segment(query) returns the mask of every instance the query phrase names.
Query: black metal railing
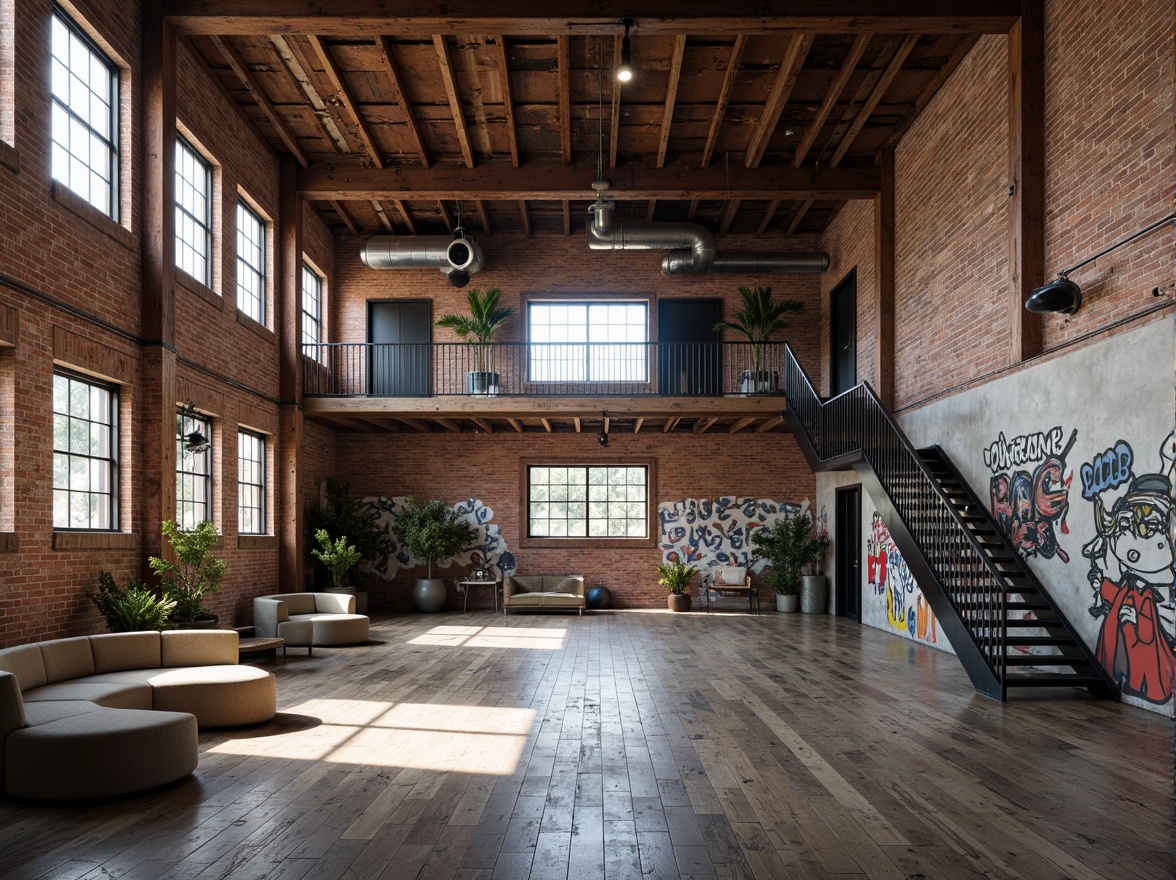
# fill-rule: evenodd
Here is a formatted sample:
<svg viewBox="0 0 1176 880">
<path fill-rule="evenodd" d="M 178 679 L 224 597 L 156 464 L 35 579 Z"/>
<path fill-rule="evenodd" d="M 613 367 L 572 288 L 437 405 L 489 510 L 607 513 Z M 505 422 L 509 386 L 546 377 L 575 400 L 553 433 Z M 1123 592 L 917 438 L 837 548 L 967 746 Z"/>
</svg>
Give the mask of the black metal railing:
<svg viewBox="0 0 1176 880">
<path fill-rule="evenodd" d="M 410 344 L 330 343 L 303 346 L 304 394 L 308 396 L 360 396 L 423 397 L 471 394 L 545 396 L 718 396 L 732 394 L 779 395 L 779 378 L 784 368 L 785 344 L 638 342 L 586 342 L 582 343 L 432 343 Z"/>
</svg>

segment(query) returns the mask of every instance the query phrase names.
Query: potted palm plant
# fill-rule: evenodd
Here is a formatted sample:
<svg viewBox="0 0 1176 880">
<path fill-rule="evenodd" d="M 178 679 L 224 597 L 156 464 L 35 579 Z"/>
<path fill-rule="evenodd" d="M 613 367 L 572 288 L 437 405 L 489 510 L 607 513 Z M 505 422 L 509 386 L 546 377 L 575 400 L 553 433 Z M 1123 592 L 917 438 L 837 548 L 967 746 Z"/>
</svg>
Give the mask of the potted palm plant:
<svg viewBox="0 0 1176 880">
<path fill-rule="evenodd" d="M 753 558 L 766 560 L 772 569 L 765 579 L 774 589 L 777 595 L 777 608 L 781 611 L 797 611 L 798 594 L 801 584 L 801 569 L 821 559 L 828 546 L 828 539 L 813 534 L 813 518 L 806 513 L 777 521 L 773 526 L 754 529 L 750 539 L 754 547 L 752 554 Z"/>
<path fill-rule="evenodd" d="M 493 335 L 502 324 L 515 313 L 514 306 L 498 306 L 503 291 L 495 287 L 482 292 L 475 288 L 467 290 L 468 314 L 451 313 L 444 315 L 435 322 L 436 326 L 451 328 L 462 340 L 473 338 L 472 363 L 475 369 L 467 373 L 467 394 L 492 394 L 500 382 L 500 376 L 494 369 L 494 348 L 492 344 Z"/>
<path fill-rule="evenodd" d="M 423 500 L 409 497 L 407 508 L 397 517 L 396 532 L 399 540 L 416 558 L 427 560 L 428 572 L 427 578 L 417 580 L 414 586 L 413 599 L 417 610 L 423 613 L 440 612 L 444 606 L 447 594 L 444 578 L 432 578 L 432 562 L 451 558 L 471 545 L 476 536 L 473 527 L 455 510 L 450 509 L 440 500 Z"/>
<path fill-rule="evenodd" d="M 218 618 L 204 603 L 204 597 L 218 590 L 227 570 L 227 561 L 211 554 L 211 550 L 219 538 L 216 528 L 209 520 L 202 521 L 192 530 L 181 530 L 173 520 L 165 520 L 161 525 L 161 531 L 172 547 L 176 561 L 149 556 L 148 566 L 160 579 L 160 585 L 164 598 L 175 603 L 169 620 L 180 628 L 216 628 Z"/>
<path fill-rule="evenodd" d="M 736 313 L 732 322 L 722 321 L 715 324 L 713 328 L 716 332 L 731 331 L 744 337 L 749 342 L 751 369 L 742 372 L 740 390 L 742 394 L 774 393 L 778 387 L 779 378 L 777 372 L 767 370 L 765 363 L 765 345 L 775 333 L 788 327 L 784 315 L 803 311 L 803 303 L 795 299 L 773 300 L 771 287 L 756 286 L 752 287 L 742 286 L 738 287 L 744 307 Z"/>
<path fill-rule="evenodd" d="M 85 593 L 102 615 L 110 632 L 160 631 L 167 628 L 170 615 L 176 606 L 174 600 L 157 596 L 144 582 L 134 579 L 127 579 L 124 587 L 119 587 L 109 572 L 99 571 L 99 590 Z"/>
<path fill-rule="evenodd" d="M 677 612 L 685 612 L 691 609 L 691 595 L 686 592 L 698 573 L 697 569 L 681 560 L 676 560 L 669 563 L 662 563 L 657 566 L 657 571 L 659 575 L 658 583 L 666 588 L 669 594 L 668 599 L 668 609 Z"/>
</svg>

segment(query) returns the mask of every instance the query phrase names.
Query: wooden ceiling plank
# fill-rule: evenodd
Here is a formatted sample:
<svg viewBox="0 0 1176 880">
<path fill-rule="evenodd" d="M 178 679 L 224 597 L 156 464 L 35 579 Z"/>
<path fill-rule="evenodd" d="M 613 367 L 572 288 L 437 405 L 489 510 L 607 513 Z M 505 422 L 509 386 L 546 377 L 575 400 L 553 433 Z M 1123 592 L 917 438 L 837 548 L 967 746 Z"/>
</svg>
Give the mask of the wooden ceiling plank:
<svg viewBox="0 0 1176 880">
<path fill-rule="evenodd" d="M 350 215 L 341 201 L 335 200 L 331 202 L 333 208 L 341 218 L 348 229 L 355 236 L 359 236 L 359 227 Z"/>
<path fill-rule="evenodd" d="M 392 43 L 389 37 L 381 35 L 375 41 L 384 67 L 392 86 L 392 97 L 403 111 L 407 127 L 415 145 L 423 167 L 430 168 L 430 158 L 412 107 L 406 97 L 399 69 L 394 56 Z"/>
<path fill-rule="evenodd" d="M 656 166 L 664 167 L 673 118 L 687 38 L 685 34 L 675 35 L 664 106 L 663 115 Z"/>
<path fill-rule="evenodd" d="M 494 428 L 493 423 L 486 419 L 471 417 L 471 421 L 483 432 L 489 434 L 494 434 Z"/>
<path fill-rule="evenodd" d="M 296 39 L 274 34 L 268 39 L 280 61 L 279 67 L 288 75 L 297 89 L 305 95 L 312 108 L 312 116 L 324 139 L 334 144 L 337 151 L 344 154 L 349 154 L 353 152 L 345 133 L 339 126 L 329 105 L 323 99 L 311 81 L 309 71 L 311 67 Z"/>
<path fill-rule="evenodd" d="M 447 431 L 451 433 L 461 433 L 462 429 L 461 425 L 452 419 L 443 417 L 435 417 L 435 421 Z"/>
<path fill-rule="evenodd" d="M 653 220 L 655 215 L 657 203 L 657 199 L 650 199 L 648 203 L 646 214 L 646 221 L 648 222 Z"/>
<path fill-rule="evenodd" d="M 417 234 L 417 227 L 408 207 L 403 200 L 393 198 L 393 202 L 404 220 L 412 236 Z"/>
<path fill-rule="evenodd" d="M 439 64 L 444 88 L 447 96 L 453 118 L 460 149 L 467 168 L 473 168 L 475 164 L 461 102 L 457 87 L 453 68 L 446 37 L 442 34 L 433 34 L 432 38 Z"/>
<path fill-rule="evenodd" d="M 701 162 L 701 167 L 705 168 L 709 165 L 723 122 L 730 97 L 741 62 L 743 53 L 747 40 L 747 36 L 741 34 L 736 37 L 732 49 L 727 68 L 716 105 Z"/>
<path fill-rule="evenodd" d="M 680 420 L 680 417 L 668 417 L 664 423 L 662 429 L 663 434 L 671 433 L 677 425 Z"/>
<path fill-rule="evenodd" d="M 727 433 L 733 434 L 737 433 L 757 420 L 756 417 L 745 417 L 739 419 L 732 423 Z"/>
<path fill-rule="evenodd" d="M 727 202 L 720 220 L 719 234 L 724 235 L 728 233 L 737 212 L 741 204 L 741 200 L 737 199 L 732 199 Z"/>
<path fill-rule="evenodd" d="M 852 145 L 853 141 L 863 128 L 867 120 L 879 103 L 908 56 L 918 41 L 919 35 L 912 34 L 904 38 L 865 102 L 859 110 L 830 161 L 830 167 L 836 167 Z"/>
<path fill-rule="evenodd" d="M 372 206 L 381 224 L 387 233 L 391 234 L 395 234 L 395 229 L 382 203 L 378 200 L 372 200 Z"/>
<path fill-rule="evenodd" d="M 350 114 L 367 149 L 370 158 L 377 168 L 384 168 L 384 161 L 350 88 L 346 83 L 323 38 L 314 34 L 308 34 L 307 38 L 316 53 L 335 89 L 341 102 Z"/>
<path fill-rule="evenodd" d="M 787 231 L 788 236 L 793 235 L 804 217 L 813 204 L 814 200 L 812 198 L 803 200 L 797 208 L 789 225 Z"/>
<path fill-rule="evenodd" d="M 542 417 L 544 418 L 540 418 L 540 422 L 547 433 L 553 433 L 553 427 L 551 422 L 548 418 Z"/>
<path fill-rule="evenodd" d="M 274 127 L 283 142 L 302 167 L 308 167 L 309 161 L 297 140 L 262 88 L 260 84 L 237 49 L 227 38 L 212 36 L 212 41 L 216 46 L 247 89 L 259 107 Z"/>
<path fill-rule="evenodd" d="M 531 225 L 527 207 L 527 201 L 524 199 L 519 199 L 518 203 L 523 230 L 525 235 L 530 236 L 531 234 Z"/>
<path fill-rule="evenodd" d="M 511 155 L 512 165 L 518 169 L 520 165 L 518 137 L 514 116 L 509 67 L 505 36 L 497 34 L 494 38 L 498 48 L 498 62 L 499 84 L 502 97 L 504 117 Z"/>
<path fill-rule="evenodd" d="M 397 415 L 394 417 L 406 425 L 419 433 L 431 433 L 428 423 L 422 420 L 401 415 Z"/>
<path fill-rule="evenodd" d="M 646 418 L 640 417 L 634 419 L 633 431 L 634 435 L 639 433 L 644 423 L 645 419 Z"/>
<path fill-rule="evenodd" d="M 718 421 L 717 417 L 697 418 L 692 428 L 693 433 L 699 434 L 703 434 Z"/>
<path fill-rule="evenodd" d="M 564 234 L 566 237 L 571 235 L 571 222 L 570 201 L 566 199 L 561 201 L 562 209 L 562 213 Z"/>
<path fill-rule="evenodd" d="M 616 168 L 619 135 L 620 113 L 620 105 L 622 90 L 622 85 L 615 76 L 609 76 L 612 92 L 611 100 L 610 139 L 608 168 Z M 621 60 L 622 36 L 618 34 L 614 36 L 613 70 L 620 66 Z"/>
<path fill-rule="evenodd" d="M 570 70 L 569 37 L 565 34 L 556 36 L 557 56 L 557 91 L 559 103 L 559 118 L 562 162 L 566 165 L 571 165 L 572 156 L 571 114 L 570 93 Z"/>
<path fill-rule="evenodd" d="M 970 34 L 963 36 L 942 67 L 935 73 L 915 100 L 908 115 L 895 126 L 882 146 L 895 146 L 923 110 L 960 64 L 979 39 L 978 35 Z"/>
<path fill-rule="evenodd" d="M 763 235 L 776 215 L 782 200 L 778 199 L 773 199 L 769 205 L 762 220 L 757 230 L 757 235 Z"/>
<path fill-rule="evenodd" d="M 522 434 L 524 431 L 524 426 L 520 420 L 513 418 L 508 418 L 506 421 L 517 433 Z"/>
<path fill-rule="evenodd" d="M 450 234 L 453 233 L 455 226 L 447 207 L 443 200 L 437 200 L 438 211 L 443 223 Z"/>
<path fill-rule="evenodd" d="M 823 102 L 810 124 L 796 150 L 793 160 L 794 167 L 800 167 L 823 127 L 838 99 L 855 70 L 870 40 L 870 34 L 859 34 L 855 39 L 835 80 L 828 88 Z"/>
<path fill-rule="evenodd" d="M 492 231 L 491 223 L 486 206 L 484 201 L 480 199 L 475 199 L 475 208 L 478 215 L 480 224 L 484 232 L 489 233 Z"/>
<path fill-rule="evenodd" d="M 699 205 L 699 198 L 694 198 L 690 200 L 687 213 L 687 221 L 693 221 Z"/>
<path fill-rule="evenodd" d="M 582 429 L 582 419 L 579 417 L 574 417 L 573 420 L 574 431 L 577 433 L 581 433 Z"/>
<path fill-rule="evenodd" d="M 798 78 L 813 40 L 811 34 L 797 34 L 791 38 L 781 63 L 761 116 L 752 135 L 745 157 L 745 167 L 750 168 L 757 168 L 762 160 L 764 154 Z"/>
<path fill-rule="evenodd" d="M 778 414 L 767 419 L 755 428 L 755 433 L 764 433 L 773 429 L 784 423 L 784 419 Z"/>
</svg>

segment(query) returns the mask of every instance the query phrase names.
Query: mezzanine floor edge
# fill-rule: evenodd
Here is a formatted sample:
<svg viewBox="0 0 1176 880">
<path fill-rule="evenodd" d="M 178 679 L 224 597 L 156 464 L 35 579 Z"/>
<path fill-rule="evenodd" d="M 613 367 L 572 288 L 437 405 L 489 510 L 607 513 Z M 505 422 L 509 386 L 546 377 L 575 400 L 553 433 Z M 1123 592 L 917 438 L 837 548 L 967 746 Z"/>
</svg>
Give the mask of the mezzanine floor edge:
<svg viewBox="0 0 1176 880">
<path fill-rule="evenodd" d="M 953 656 L 825 615 L 721 615 L 615 612 L 578 617 L 473 613 L 377 618 L 368 646 L 297 652 L 262 665 L 278 675 L 279 717 L 261 727 L 202 733 L 200 766 L 192 777 L 154 792 L 99 803 L 47 807 L 0 797 L 0 876 L 18 878 L 466 878 L 659 877 L 796 878 L 1169 878 L 1173 867 L 1172 720 L 1131 707 L 1066 693 L 1030 694 L 1003 705 L 975 694 Z"/>
</svg>

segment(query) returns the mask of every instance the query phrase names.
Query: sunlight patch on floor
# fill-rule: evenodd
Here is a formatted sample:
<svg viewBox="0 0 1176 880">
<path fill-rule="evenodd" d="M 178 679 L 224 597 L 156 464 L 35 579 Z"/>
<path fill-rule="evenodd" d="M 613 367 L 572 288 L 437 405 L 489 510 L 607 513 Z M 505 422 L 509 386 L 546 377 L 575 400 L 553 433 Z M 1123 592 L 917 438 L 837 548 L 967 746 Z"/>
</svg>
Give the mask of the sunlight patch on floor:
<svg viewBox="0 0 1176 880">
<path fill-rule="evenodd" d="M 407 643 L 409 644 L 463 647 L 547 650 L 561 650 L 564 646 L 567 634 L 566 627 L 550 628 L 454 626 L 437 626 Z"/>
<path fill-rule="evenodd" d="M 280 735 L 232 739 L 209 748 L 211 753 L 463 773 L 510 775 L 516 771 L 525 740 L 534 722 L 534 709 L 434 704 L 395 703 L 372 701 L 313 699 L 283 709 L 287 713 L 318 718 L 322 723 L 313 727 Z"/>
</svg>

